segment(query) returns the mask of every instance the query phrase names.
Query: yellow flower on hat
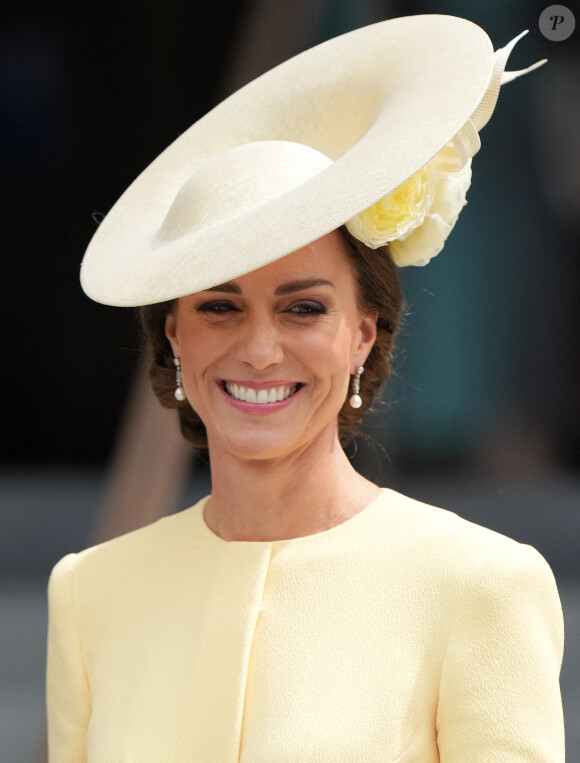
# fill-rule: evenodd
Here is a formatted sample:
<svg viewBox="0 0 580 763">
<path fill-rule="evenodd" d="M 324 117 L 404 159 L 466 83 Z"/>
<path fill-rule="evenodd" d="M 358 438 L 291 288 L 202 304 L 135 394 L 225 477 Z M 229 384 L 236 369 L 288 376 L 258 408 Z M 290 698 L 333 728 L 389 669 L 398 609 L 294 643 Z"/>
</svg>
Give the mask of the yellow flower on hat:
<svg viewBox="0 0 580 763">
<path fill-rule="evenodd" d="M 425 265 L 441 250 L 458 217 L 461 210 L 466 203 L 466 194 L 471 182 L 471 159 L 461 166 L 451 145 L 446 147 L 399 187 L 352 219 L 346 225 L 351 234 L 374 250 L 387 244 L 395 262 L 400 267 L 411 265 Z"/>
</svg>

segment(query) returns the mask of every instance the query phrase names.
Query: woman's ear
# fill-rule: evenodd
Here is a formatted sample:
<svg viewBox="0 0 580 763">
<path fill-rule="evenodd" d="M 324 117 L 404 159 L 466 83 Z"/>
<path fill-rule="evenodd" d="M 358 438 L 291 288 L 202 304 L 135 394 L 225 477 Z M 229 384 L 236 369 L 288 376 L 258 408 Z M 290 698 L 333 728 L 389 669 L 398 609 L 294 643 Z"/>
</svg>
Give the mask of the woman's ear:
<svg viewBox="0 0 580 763">
<path fill-rule="evenodd" d="M 170 311 L 166 316 L 165 323 L 165 333 L 169 342 L 170 342 L 174 357 L 181 357 L 180 349 L 180 345 L 177 333 L 177 319 L 174 311 Z"/>
<path fill-rule="evenodd" d="M 376 340 L 377 334 L 378 311 L 374 310 L 363 314 L 359 326 L 359 340 L 353 356 L 356 366 L 364 365 L 369 354 Z"/>
</svg>

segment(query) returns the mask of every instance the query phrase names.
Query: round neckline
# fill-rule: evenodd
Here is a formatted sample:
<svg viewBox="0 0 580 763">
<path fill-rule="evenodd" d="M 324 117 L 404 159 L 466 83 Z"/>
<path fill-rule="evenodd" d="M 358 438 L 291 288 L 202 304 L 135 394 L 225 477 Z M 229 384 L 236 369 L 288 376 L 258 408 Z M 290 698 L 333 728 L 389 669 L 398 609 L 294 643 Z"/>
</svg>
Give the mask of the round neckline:
<svg viewBox="0 0 580 763">
<path fill-rule="evenodd" d="M 310 542 L 331 537 L 349 529 L 360 522 L 379 501 L 389 492 L 389 488 L 382 487 L 378 495 L 360 511 L 342 522 L 328 529 L 302 536 L 284 539 L 264 540 L 227 540 L 216 534 L 207 524 L 204 517 L 204 510 L 211 494 L 200 500 L 196 506 L 196 516 L 202 532 L 206 536 L 214 543 L 230 548 L 239 547 L 255 548 Z"/>
</svg>

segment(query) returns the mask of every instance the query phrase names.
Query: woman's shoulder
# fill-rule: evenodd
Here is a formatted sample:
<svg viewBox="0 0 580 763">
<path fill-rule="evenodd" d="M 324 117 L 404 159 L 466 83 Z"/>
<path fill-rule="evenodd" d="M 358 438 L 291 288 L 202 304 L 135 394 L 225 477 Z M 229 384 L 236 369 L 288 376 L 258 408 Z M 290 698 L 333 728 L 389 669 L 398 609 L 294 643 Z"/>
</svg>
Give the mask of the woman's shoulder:
<svg viewBox="0 0 580 763">
<path fill-rule="evenodd" d="M 519 542 L 498 532 L 470 521 L 447 509 L 425 503 L 389 489 L 384 489 L 379 501 L 380 505 L 377 515 L 382 529 L 382 535 L 389 537 L 391 543 L 408 550 L 414 558 L 440 565 L 445 569 L 456 572 L 460 569 L 471 570 L 488 565 L 498 571 L 522 567 L 549 568 L 542 555 L 533 547 Z"/>
<path fill-rule="evenodd" d="M 69 553 L 58 561 L 51 573 L 51 581 L 73 572 L 90 576 L 113 576 L 124 568 L 152 569 L 162 564 L 166 556 L 177 556 L 190 550 L 196 543 L 195 527 L 207 497 L 205 497 L 189 508 L 163 517 L 149 524 L 109 540 L 93 545 L 78 552 Z"/>
<path fill-rule="evenodd" d="M 474 621 L 495 613 L 503 615 L 518 611 L 521 622 L 536 618 L 540 611 L 547 620 L 556 643 L 562 642 L 562 612 L 554 576 L 549 564 L 537 549 L 467 520 L 448 510 L 429 505 L 386 489 L 381 497 L 382 511 L 378 512 L 380 529 L 379 535 L 390 540 L 389 553 L 397 559 L 397 569 L 407 569 L 406 581 L 413 591 L 415 586 L 422 594 L 427 589 L 440 605 L 446 600 L 451 610 L 457 612 L 460 604 Z"/>
</svg>

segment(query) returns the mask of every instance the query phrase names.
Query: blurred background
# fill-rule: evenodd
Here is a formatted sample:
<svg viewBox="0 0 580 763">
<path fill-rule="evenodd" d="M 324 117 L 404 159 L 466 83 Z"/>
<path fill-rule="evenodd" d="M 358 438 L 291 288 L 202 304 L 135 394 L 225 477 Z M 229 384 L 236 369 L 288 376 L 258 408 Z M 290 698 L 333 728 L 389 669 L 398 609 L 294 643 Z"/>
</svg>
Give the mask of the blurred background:
<svg viewBox="0 0 580 763">
<path fill-rule="evenodd" d="M 83 252 L 100 219 L 140 171 L 177 136 L 227 94 L 284 59 L 329 37 L 390 17 L 420 13 L 447 13 L 471 19 L 487 31 L 497 49 L 525 29 L 531 30 L 511 55 L 507 69 L 521 69 L 544 57 L 550 60 L 544 68 L 503 88 L 492 121 L 482 130 L 482 149 L 473 161 L 473 183 L 466 206 L 442 254 L 427 267 L 401 273 L 408 306 L 392 376 L 365 434 L 349 452 L 357 467 L 372 479 L 536 546 L 551 563 L 562 595 L 567 631 L 567 649 L 562 678 L 570 760 L 580 760 L 580 476 L 580 129 L 580 48 L 578 30 L 563 42 L 551 42 L 540 33 L 537 20 L 548 3 L 531 0 L 453 0 L 437 2 L 376 0 L 222 0 L 218 3 L 120 0 L 116 4 L 66 0 L 49 4 L 32 1 L 4 11 L 0 31 L 0 110 L 2 167 L 3 306 L 8 330 L 3 339 L 2 452 L 0 467 L 0 758 L 8 763 L 43 760 L 45 589 L 50 568 L 61 556 L 192 503 L 211 489 L 206 464 L 193 461 L 171 440 L 174 422 L 149 408 L 140 375 L 140 340 L 133 311 L 94 304 L 79 290 L 78 273 Z M 147 481 L 159 466 L 160 477 L 152 489 Z M 566 5 L 580 18 L 576 3 Z"/>
</svg>

